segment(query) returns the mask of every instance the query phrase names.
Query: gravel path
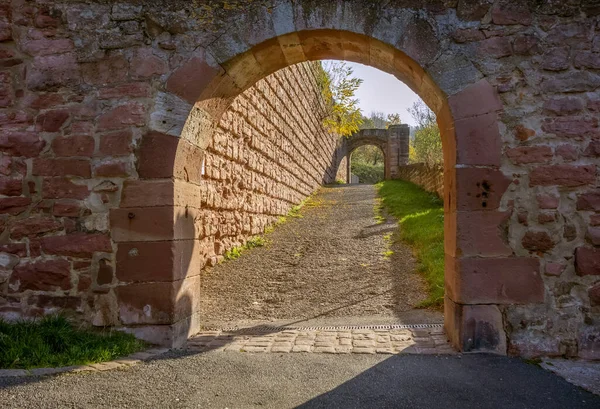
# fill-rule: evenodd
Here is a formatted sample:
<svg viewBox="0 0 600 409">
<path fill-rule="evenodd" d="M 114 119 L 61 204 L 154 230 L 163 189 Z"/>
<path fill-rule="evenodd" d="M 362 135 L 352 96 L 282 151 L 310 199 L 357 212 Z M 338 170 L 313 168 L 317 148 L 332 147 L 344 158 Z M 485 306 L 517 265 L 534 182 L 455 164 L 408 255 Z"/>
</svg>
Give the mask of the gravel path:
<svg viewBox="0 0 600 409">
<path fill-rule="evenodd" d="M 390 218 L 380 225 L 375 222 L 376 188 L 370 184 L 322 188 L 302 209 L 300 218 L 290 218 L 268 235 L 269 245 L 245 252 L 238 260 L 228 261 L 205 271 L 202 280 L 202 299 L 201 312 L 205 326 L 219 327 L 236 323 L 285 320 L 299 321 L 317 318 L 364 317 L 389 317 L 392 321 L 407 315 L 415 321 L 415 315 L 428 322 L 441 320 L 441 314 L 429 311 L 415 312 L 414 307 L 426 298 L 426 285 L 422 277 L 415 272 L 415 262 L 408 247 L 400 244 L 393 245 L 394 254 L 389 258 L 384 255 L 390 244 L 390 238 L 397 230 L 397 224 Z"/>
<path fill-rule="evenodd" d="M 271 354 L 213 352 L 189 355 L 171 353 L 151 362 L 121 370 L 81 374 L 72 374 L 46 378 L 0 378 L 0 408 L 201 408 L 214 409 L 235 408 L 372 408 L 438 408 L 485 409 L 489 408 L 572 409 L 600 407 L 600 398 L 581 390 L 562 379 L 534 365 L 527 364 L 517 359 L 479 354 L 464 356 L 395 356 L 383 355 Z"/>
</svg>

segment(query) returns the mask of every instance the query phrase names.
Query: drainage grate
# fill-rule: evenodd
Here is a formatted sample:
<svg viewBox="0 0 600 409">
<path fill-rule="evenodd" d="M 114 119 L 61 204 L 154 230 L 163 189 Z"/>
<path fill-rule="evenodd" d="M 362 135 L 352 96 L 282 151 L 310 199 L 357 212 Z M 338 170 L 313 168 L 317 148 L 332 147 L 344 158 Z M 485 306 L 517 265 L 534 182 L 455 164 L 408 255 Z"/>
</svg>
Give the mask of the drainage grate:
<svg viewBox="0 0 600 409">
<path fill-rule="evenodd" d="M 307 331 L 331 331 L 354 330 L 383 330 L 406 329 L 418 329 L 443 328 L 443 324 L 433 323 L 435 324 L 400 324 L 378 325 L 366 325 L 344 326 L 317 326 L 311 327 L 289 326 L 270 326 L 266 325 L 253 327 L 242 327 L 214 328 L 207 327 L 202 329 L 202 331 L 218 331 L 224 333 L 263 333 L 280 332 L 288 330 Z"/>
</svg>

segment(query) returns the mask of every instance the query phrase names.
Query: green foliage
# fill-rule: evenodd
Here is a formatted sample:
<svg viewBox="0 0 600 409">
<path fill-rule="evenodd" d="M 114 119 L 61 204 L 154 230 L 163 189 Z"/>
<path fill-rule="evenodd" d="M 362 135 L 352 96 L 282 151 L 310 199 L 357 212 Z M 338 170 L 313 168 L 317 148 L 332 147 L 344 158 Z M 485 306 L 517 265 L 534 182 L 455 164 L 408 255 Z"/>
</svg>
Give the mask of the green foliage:
<svg viewBox="0 0 600 409">
<path fill-rule="evenodd" d="M 421 101 L 415 103 L 409 111 L 417 123 L 417 128 L 411 142 L 409 149 L 409 161 L 412 163 L 424 163 L 430 166 L 434 166 L 442 163 L 443 159 L 442 142 L 440 132 L 435 118 L 435 114 Z"/>
<path fill-rule="evenodd" d="M 384 155 L 379 147 L 371 145 L 366 145 L 355 149 L 351 156 L 351 173 L 359 177 L 360 183 L 365 183 L 374 184 L 384 179 Z"/>
<path fill-rule="evenodd" d="M 372 111 L 369 116 L 362 116 L 362 124 L 360 125 L 360 129 L 387 129 L 391 125 L 397 125 L 402 123 L 400 117 L 399 113 L 388 114 L 387 117 L 383 112 L 377 111 Z"/>
<path fill-rule="evenodd" d="M 378 190 L 384 206 L 388 209 L 389 213 L 398 219 L 400 227 L 400 239 L 411 246 L 419 264 L 419 272 L 423 274 L 429 286 L 429 298 L 420 306 L 425 307 L 439 307 L 443 305 L 444 291 L 444 232 L 443 203 L 437 196 L 425 191 L 416 185 L 405 181 L 394 180 L 378 183 Z"/>
<path fill-rule="evenodd" d="M 6 322 L 0 319 L 0 368 L 17 368 L 26 369 L 38 367 L 56 367 L 88 364 L 109 361 L 139 351 L 147 345 L 143 342 L 137 339 L 132 335 L 117 331 L 95 331 L 76 328 L 63 316 L 49 316 L 35 321 Z"/>
<path fill-rule="evenodd" d="M 358 176 L 360 183 L 373 184 L 377 183 L 383 180 L 384 176 L 384 163 L 379 163 L 375 165 L 369 163 L 359 162 L 352 160 L 351 167 L 351 171 L 354 175 Z"/>
<path fill-rule="evenodd" d="M 260 236 L 255 236 L 246 241 L 246 243 L 242 246 L 235 247 L 225 252 L 224 257 L 225 260 L 234 260 L 240 257 L 244 251 L 252 248 L 261 247 L 265 246 L 268 242 L 264 237 Z"/>
<path fill-rule="evenodd" d="M 322 121 L 324 126 L 332 133 L 342 136 L 348 136 L 358 131 L 362 118 L 361 112 L 358 106 L 358 100 L 354 97 L 356 91 L 364 80 L 353 77 L 353 70 L 344 62 L 328 62 L 318 65 L 319 69 L 317 78 L 324 99 L 327 107 L 327 112 Z"/>
</svg>

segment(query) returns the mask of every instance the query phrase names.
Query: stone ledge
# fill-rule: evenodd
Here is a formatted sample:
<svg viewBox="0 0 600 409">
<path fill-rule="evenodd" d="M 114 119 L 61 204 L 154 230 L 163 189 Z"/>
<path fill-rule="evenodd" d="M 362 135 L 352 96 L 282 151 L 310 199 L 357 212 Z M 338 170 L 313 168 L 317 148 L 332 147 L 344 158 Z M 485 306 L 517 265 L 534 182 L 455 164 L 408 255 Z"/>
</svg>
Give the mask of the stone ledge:
<svg viewBox="0 0 600 409">
<path fill-rule="evenodd" d="M 128 356 L 111 361 L 104 362 L 86 365 L 79 365 L 51 368 L 36 368 L 28 370 L 22 369 L 0 369 L 0 378 L 9 377 L 42 376 L 54 375 L 62 373 L 97 372 L 129 367 L 151 358 L 161 355 L 169 351 L 169 348 L 154 348 L 148 350 L 135 353 Z"/>
</svg>

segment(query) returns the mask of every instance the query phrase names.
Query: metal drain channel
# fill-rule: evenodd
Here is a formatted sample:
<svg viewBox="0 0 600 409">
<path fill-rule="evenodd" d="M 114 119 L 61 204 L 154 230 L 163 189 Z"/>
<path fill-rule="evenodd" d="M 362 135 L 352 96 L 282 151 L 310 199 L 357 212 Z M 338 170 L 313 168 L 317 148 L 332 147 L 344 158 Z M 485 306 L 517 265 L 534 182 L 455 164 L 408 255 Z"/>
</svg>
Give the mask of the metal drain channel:
<svg viewBox="0 0 600 409">
<path fill-rule="evenodd" d="M 231 332 L 240 333 L 262 333 L 279 332 L 288 330 L 305 331 L 329 331 L 352 330 L 360 330 L 364 329 L 369 330 L 383 330 L 406 329 L 417 329 L 438 328 L 442 328 L 444 324 L 391 324 L 387 325 L 367 325 L 345 326 L 318 326 L 310 327 L 288 326 L 270 326 L 266 325 L 253 327 L 248 327 L 210 328 L 203 328 L 202 331 L 217 331 L 225 333 Z"/>
</svg>

